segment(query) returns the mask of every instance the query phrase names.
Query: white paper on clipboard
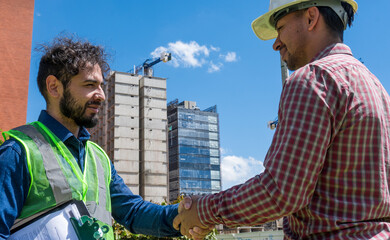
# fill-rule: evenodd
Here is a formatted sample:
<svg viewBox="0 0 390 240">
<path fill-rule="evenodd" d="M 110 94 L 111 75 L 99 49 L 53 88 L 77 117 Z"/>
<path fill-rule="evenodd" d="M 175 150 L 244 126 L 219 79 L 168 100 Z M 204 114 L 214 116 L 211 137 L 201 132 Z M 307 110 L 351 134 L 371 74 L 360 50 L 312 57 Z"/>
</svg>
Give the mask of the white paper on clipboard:
<svg viewBox="0 0 390 240">
<path fill-rule="evenodd" d="M 10 236 L 9 240 L 45 240 L 50 239 L 59 240 L 72 239 L 70 240 L 78 239 L 77 235 L 71 223 L 70 218 L 72 217 L 78 219 L 82 218 L 79 210 L 75 203 L 71 203 L 63 208 L 45 215 L 46 216 L 41 217 L 30 224 L 20 229 L 15 232 Z"/>
</svg>

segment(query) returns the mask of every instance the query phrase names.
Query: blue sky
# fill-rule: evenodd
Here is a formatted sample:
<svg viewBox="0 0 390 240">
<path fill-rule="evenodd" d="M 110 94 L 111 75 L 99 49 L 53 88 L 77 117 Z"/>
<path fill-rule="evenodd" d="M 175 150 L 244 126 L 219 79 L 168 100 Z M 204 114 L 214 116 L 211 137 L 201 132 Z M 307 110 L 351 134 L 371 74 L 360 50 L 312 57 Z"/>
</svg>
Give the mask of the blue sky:
<svg viewBox="0 0 390 240">
<path fill-rule="evenodd" d="M 96 44 L 103 45 L 112 56 L 110 63 L 112 70 L 126 72 L 164 48 L 173 53 L 173 61 L 166 63 L 160 63 L 154 67 L 155 76 L 167 78 L 167 102 L 175 99 L 196 101 L 201 110 L 217 104 L 220 119 L 220 134 L 222 158 L 222 184 L 224 189 L 235 184 L 241 183 L 263 170 L 262 163 L 272 139 L 273 131 L 267 128 L 267 122 L 277 117 L 278 104 L 282 86 L 281 81 L 279 53 L 272 51 L 273 40 L 265 41 L 256 38 L 250 26 L 251 22 L 268 9 L 269 0 L 207 0 L 190 1 L 168 0 L 164 1 L 108 0 L 35 0 L 35 7 L 33 33 L 33 49 L 38 43 L 48 42 L 60 33 L 68 33 L 75 34 Z M 389 0 L 367 1 L 359 0 L 359 7 L 353 27 L 345 32 L 345 43 L 351 47 L 355 57 L 360 58 L 379 79 L 389 92 L 390 87 L 388 58 L 390 54 L 390 31 L 388 15 L 390 4 Z M 32 50 L 28 103 L 27 122 L 35 121 L 45 104 L 36 86 L 36 78 L 40 55 Z"/>
</svg>

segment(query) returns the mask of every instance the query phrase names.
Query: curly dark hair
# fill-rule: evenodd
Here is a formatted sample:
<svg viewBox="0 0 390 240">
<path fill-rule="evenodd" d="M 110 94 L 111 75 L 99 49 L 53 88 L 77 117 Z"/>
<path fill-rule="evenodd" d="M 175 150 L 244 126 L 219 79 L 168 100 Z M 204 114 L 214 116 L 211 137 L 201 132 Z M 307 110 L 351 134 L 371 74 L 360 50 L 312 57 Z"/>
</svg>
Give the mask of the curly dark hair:
<svg viewBox="0 0 390 240">
<path fill-rule="evenodd" d="M 50 44 L 42 44 L 35 49 L 44 53 L 40 61 L 37 79 L 39 90 L 47 102 L 48 100 L 47 96 L 46 81 L 47 77 L 51 75 L 55 76 L 56 78 L 60 80 L 64 87 L 66 89 L 72 77 L 78 74 L 80 70 L 87 69 L 97 64 L 100 66 L 103 76 L 106 76 L 110 68 L 107 62 L 108 56 L 105 52 L 103 47 L 93 45 L 89 42 L 85 40 L 81 40 L 73 36 L 71 37 L 67 37 L 59 36 L 53 40 Z"/>
</svg>

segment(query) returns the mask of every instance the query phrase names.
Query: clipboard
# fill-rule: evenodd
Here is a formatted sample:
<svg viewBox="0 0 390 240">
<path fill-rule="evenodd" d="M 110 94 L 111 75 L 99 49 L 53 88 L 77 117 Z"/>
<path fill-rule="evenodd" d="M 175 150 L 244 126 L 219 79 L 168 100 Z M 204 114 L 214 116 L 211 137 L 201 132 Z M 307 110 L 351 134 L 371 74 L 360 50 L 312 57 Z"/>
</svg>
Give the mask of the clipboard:
<svg viewBox="0 0 390 240">
<path fill-rule="evenodd" d="M 91 217 L 83 201 L 71 200 L 60 205 L 34 215 L 28 218 L 17 221 L 11 229 L 11 233 L 10 240 L 34 240 L 57 239 L 61 240 L 64 239 L 79 239 L 78 234 L 73 225 L 70 219 L 81 219 L 82 216 Z"/>
</svg>

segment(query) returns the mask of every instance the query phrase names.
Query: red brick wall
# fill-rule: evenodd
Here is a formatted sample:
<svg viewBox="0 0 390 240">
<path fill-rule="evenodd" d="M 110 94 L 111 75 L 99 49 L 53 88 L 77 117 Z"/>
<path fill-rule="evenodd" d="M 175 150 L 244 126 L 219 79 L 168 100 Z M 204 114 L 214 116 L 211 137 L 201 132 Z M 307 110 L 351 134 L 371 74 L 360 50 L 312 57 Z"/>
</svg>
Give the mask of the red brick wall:
<svg viewBox="0 0 390 240">
<path fill-rule="evenodd" d="M 0 3 L 0 129 L 7 130 L 26 123 L 29 75 L 32 36 L 33 21 L 34 13 L 34 0 L 1 0 Z"/>
</svg>

